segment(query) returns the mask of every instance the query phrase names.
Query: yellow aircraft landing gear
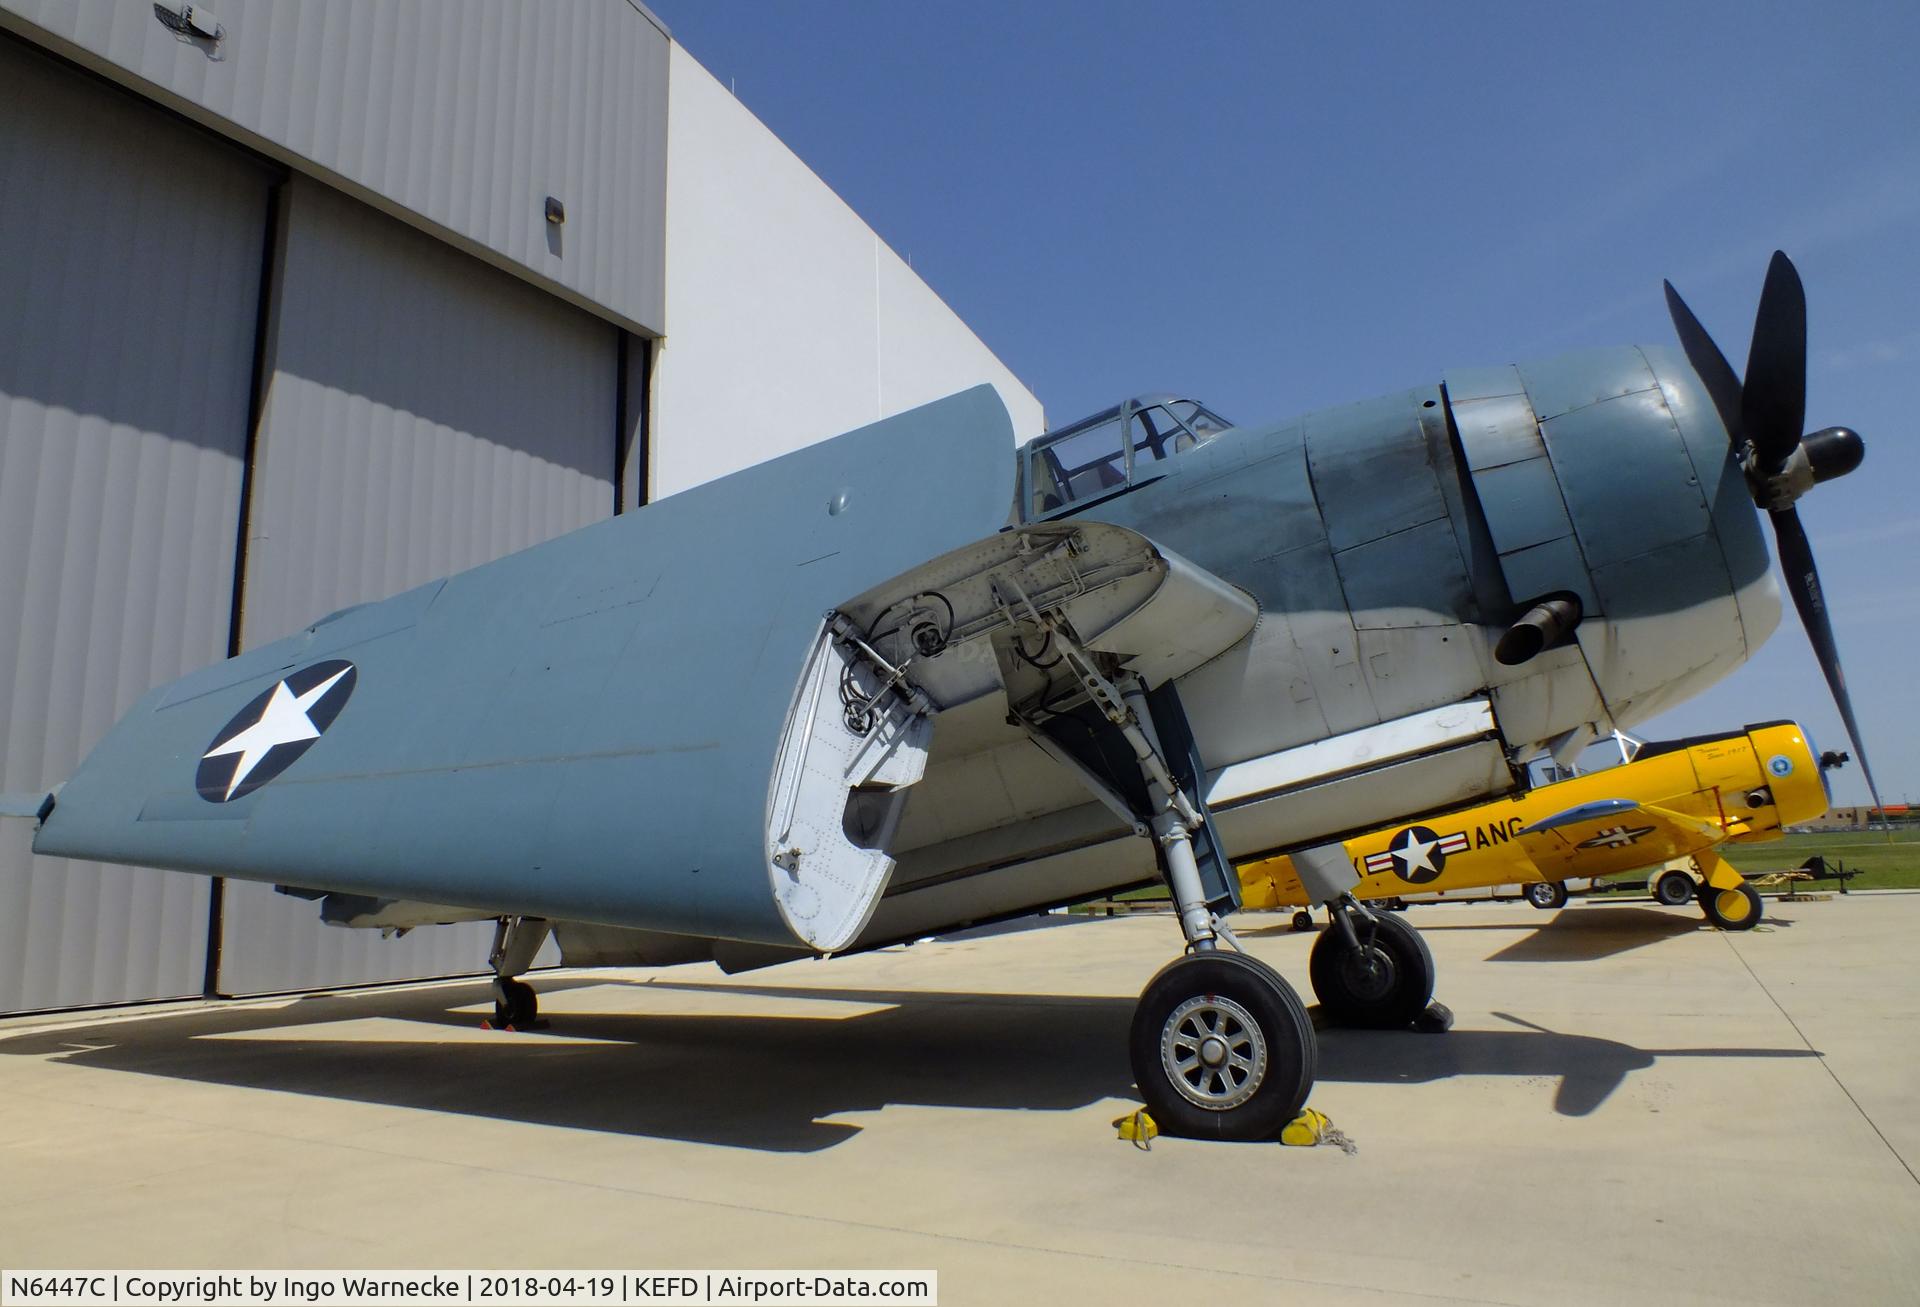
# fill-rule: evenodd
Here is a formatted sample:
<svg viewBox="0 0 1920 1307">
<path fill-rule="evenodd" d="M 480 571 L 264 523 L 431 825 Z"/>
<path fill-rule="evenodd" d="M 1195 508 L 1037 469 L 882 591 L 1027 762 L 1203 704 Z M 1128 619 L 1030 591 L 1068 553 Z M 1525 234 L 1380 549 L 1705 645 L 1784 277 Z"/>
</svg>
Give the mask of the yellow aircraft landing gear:
<svg viewBox="0 0 1920 1307">
<path fill-rule="evenodd" d="M 1291 927 L 1293 931 L 1298 932 L 1310 931 L 1314 924 L 1311 912 L 1304 908 L 1293 913 L 1291 919 Z"/>
<path fill-rule="evenodd" d="M 1330 905 L 1334 924 L 1319 935 L 1311 952 L 1309 970 L 1313 987 L 1328 1018 L 1341 1025 L 1374 1029 L 1399 1029 L 1411 1026 L 1426 1014 L 1432 999 L 1436 967 L 1420 933 L 1399 918 L 1363 909 L 1349 899 Z"/>
<path fill-rule="evenodd" d="M 1733 931 L 1750 930 L 1762 921 L 1763 909 L 1761 897 L 1750 885 L 1743 883 L 1733 888 L 1716 888 L 1710 884 L 1701 884 L 1699 891 L 1699 901 L 1703 912 L 1709 922 L 1720 929 Z"/>
<path fill-rule="evenodd" d="M 1569 892 L 1563 882 L 1553 881 L 1536 881 L 1526 884 L 1524 891 L 1524 897 L 1535 909 L 1554 910 L 1565 907 L 1569 899 Z"/>
<path fill-rule="evenodd" d="M 1694 878 L 1684 870 L 1673 869 L 1662 873 L 1655 882 L 1652 890 L 1653 896 L 1658 903 L 1668 906 L 1678 906 L 1697 896 L 1701 897 L 1704 903 L 1704 893 L 1706 886 L 1702 882 L 1697 888 Z"/>
<path fill-rule="evenodd" d="M 1748 930 L 1759 924 L 1763 914 L 1761 897 L 1727 861 L 1711 851 L 1695 856 L 1705 877 L 1698 889 L 1698 901 L 1708 921 L 1722 930 Z"/>
</svg>

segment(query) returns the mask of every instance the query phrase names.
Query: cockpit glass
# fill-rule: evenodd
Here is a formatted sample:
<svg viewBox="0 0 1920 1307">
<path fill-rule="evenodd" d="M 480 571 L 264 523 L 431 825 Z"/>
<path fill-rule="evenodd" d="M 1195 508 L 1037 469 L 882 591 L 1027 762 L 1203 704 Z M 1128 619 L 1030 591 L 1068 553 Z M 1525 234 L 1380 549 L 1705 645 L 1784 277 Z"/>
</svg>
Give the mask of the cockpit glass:
<svg viewBox="0 0 1920 1307">
<path fill-rule="evenodd" d="M 1034 514 L 1043 514 L 1072 501 L 1089 498 L 1126 485 L 1126 451 L 1119 415 L 1038 445 L 1031 462 L 1031 477 Z"/>
<path fill-rule="evenodd" d="M 1231 424 L 1191 399 L 1136 400 L 1039 438 L 1027 448 L 1028 515 L 1041 517 L 1077 501 L 1103 497 L 1149 477 L 1153 465 L 1195 447 L 1229 429 Z"/>
<path fill-rule="evenodd" d="M 1133 447 L 1135 464 L 1164 459 L 1197 443 L 1193 434 L 1173 417 L 1165 406 L 1155 404 L 1135 410 L 1130 419 L 1129 439 Z"/>
<path fill-rule="evenodd" d="M 1177 417 L 1191 429 L 1199 441 L 1203 442 L 1228 429 L 1233 425 L 1196 402 L 1189 400 L 1170 401 L 1166 406 Z"/>
</svg>

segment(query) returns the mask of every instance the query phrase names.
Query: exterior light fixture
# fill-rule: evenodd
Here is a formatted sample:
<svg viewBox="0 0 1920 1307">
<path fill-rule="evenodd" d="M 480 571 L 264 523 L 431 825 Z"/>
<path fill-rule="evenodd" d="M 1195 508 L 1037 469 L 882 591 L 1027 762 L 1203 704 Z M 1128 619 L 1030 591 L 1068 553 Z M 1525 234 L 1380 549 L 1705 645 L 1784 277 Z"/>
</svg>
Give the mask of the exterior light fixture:
<svg viewBox="0 0 1920 1307">
<path fill-rule="evenodd" d="M 218 43 L 225 35 L 223 26 L 215 16 L 203 6 L 181 3 L 176 0 L 156 0 L 153 6 L 155 16 L 170 29 L 180 35 Z"/>
</svg>

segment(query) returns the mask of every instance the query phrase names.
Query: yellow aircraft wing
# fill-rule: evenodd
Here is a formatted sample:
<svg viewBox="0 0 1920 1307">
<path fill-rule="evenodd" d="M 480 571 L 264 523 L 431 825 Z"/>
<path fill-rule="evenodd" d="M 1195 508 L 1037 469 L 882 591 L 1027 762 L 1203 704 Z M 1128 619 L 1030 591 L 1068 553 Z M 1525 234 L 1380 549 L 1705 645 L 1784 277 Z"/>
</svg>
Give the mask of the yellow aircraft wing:
<svg viewBox="0 0 1920 1307">
<path fill-rule="evenodd" d="M 1545 880 L 1557 880 L 1573 876 L 1600 877 L 1635 870 L 1694 853 L 1725 841 L 1733 831 L 1718 821 L 1688 815 L 1657 805 L 1621 797 L 1583 803 L 1528 824 L 1514 838 Z"/>
</svg>

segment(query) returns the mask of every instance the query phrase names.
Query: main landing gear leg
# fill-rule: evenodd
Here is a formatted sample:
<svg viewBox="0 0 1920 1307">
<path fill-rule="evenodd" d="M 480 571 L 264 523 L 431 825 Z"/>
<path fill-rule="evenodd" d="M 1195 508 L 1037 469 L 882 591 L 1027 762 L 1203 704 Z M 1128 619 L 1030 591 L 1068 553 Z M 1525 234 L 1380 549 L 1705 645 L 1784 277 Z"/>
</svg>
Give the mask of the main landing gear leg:
<svg viewBox="0 0 1920 1307">
<path fill-rule="evenodd" d="M 1141 994 L 1130 1027 L 1129 1055 L 1137 1086 L 1156 1121 L 1166 1132 L 1186 1137 L 1241 1141 L 1270 1140 L 1302 1110 L 1317 1071 L 1317 1041 L 1303 1004 L 1289 983 L 1275 970 L 1240 950 L 1227 925 L 1207 909 L 1191 844 L 1191 829 L 1178 813 L 1178 804 L 1168 803 L 1152 822 L 1189 951 L 1157 973 Z"/>
<path fill-rule="evenodd" d="M 489 963 L 493 971 L 494 1016 L 485 1025 L 489 1029 L 523 1031 L 539 1028 L 546 1024 L 538 1018 L 537 995 L 531 986 L 516 978 L 530 968 L 550 929 L 550 923 L 542 918 L 504 917 L 498 921 Z"/>
<path fill-rule="evenodd" d="M 1155 727 L 1144 683 L 1084 648 L 1063 625 L 1027 606 L 1035 621 L 1052 632 L 1065 663 L 1108 724 L 1126 741 L 1145 783 L 1151 820 L 1135 820 L 1135 833 L 1155 840 L 1189 952 L 1160 970 L 1143 991 L 1131 1022 L 1128 1048 L 1136 1085 L 1156 1121 L 1167 1134 L 1224 1140 L 1271 1140 L 1298 1114 L 1312 1087 L 1318 1060 L 1314 1032 L 1298 995 L 1278 972 L 1241 951 L 1230 930 L 1210 908 L 1192 839 L 1206 824 L 1198 796 L 1187 794 L 1175 779 Z M 1102 797 L 1121 812 L 1128 806 L 1108 789 Z M 1082 778 L 1102 794 L 1104 782 L 1082 770 Z"/>
<path fill-rule="evenodd" d="M 1310 957 L 1310 979 L 1327 1018 L 1340 1025 L 1374 1029 L 1403 1029 L 1410 1026 L 1437 1033 L 1451 1027 L 1452 1013 L 1443 1005 L 1432 1001 L 1435 969 L 1431 954 L 1419 933 L 1398 916 L 1369 910 L 1347 894 L 1327 904 L 1334 923 L 1317 938 Z"/>
</svg>

